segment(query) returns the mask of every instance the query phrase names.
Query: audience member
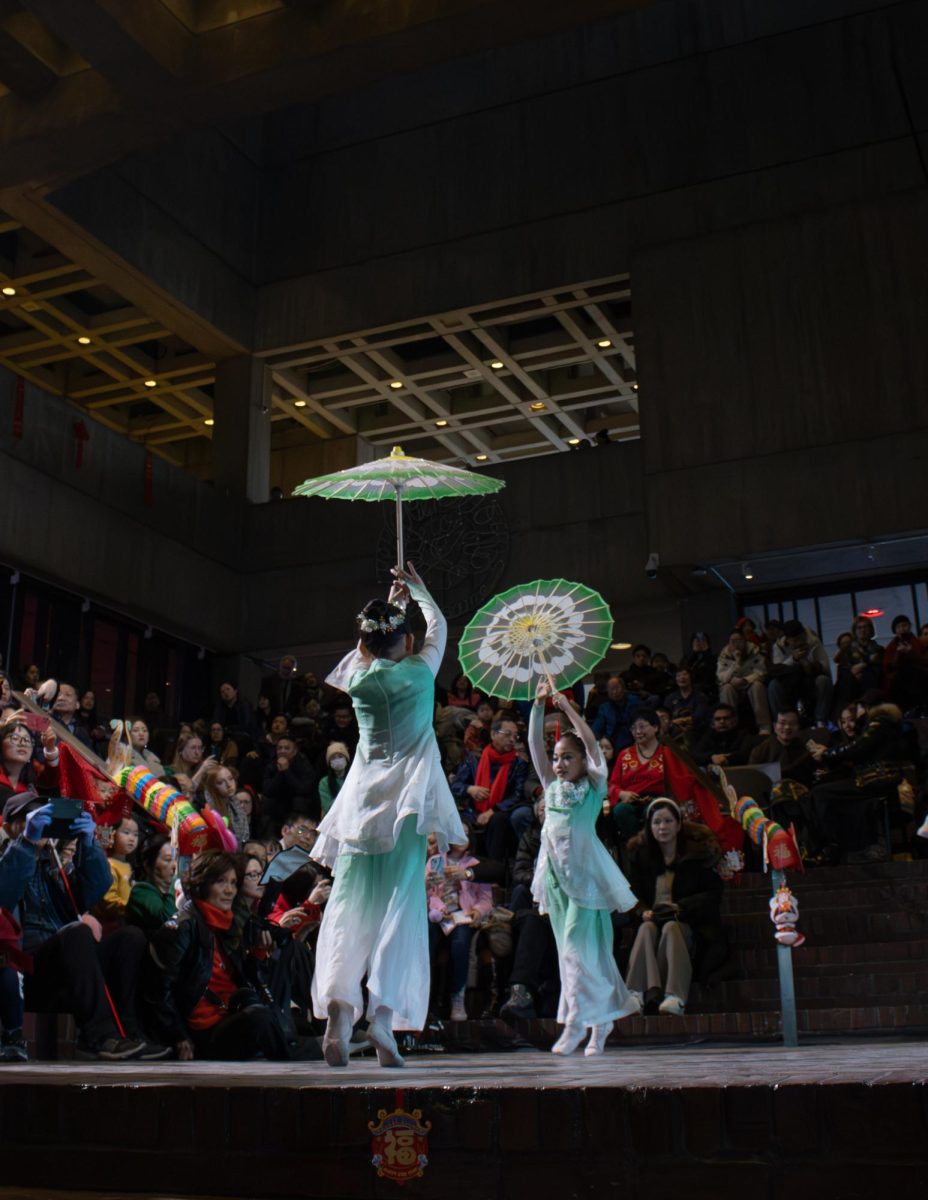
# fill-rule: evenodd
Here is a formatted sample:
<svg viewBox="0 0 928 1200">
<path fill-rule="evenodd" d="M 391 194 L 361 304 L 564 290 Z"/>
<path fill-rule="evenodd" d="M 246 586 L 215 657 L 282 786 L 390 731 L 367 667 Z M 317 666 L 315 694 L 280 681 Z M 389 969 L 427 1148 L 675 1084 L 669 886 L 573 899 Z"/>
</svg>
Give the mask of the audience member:
<svg viewBox="0 0 928 1200">
<path fill-rule="evenodd" d="M 730 706 L 737 712 L 742 699 L 747 699 L 751 706 L 759 732 L 765 735 L 770 733 L 771 725 L 765 683 L 767 671 L 763 655 L 756 644 L 747 642 L 741 629 L 735 628 L 731 633 L 728 643 L 719 654 L 717 665 L 718 692 L 721 704 Z"/>
<path fill-rule="evenodd" d="M 251 705 L 239 692 L 235 685 L 226 680 L 219 686 L 219 696 L 211 720 L 225 729 L 236 732 L 241 731 L 253 737 L 255 730 L 254 713 Z"/>
<path fill-rule="evenodd" d="M 690 650 L 682 658 L 679 666 L 689 668 L 694 686 L 712 699 L 717 696 L 717 658 L 711 649 L 709 637 L 704 631 L 695 631 L 690 639 Z"/>
<path fill-rule="evenodd" d="M 286 813 L 296 811 L 319 820 L 320 810 L 317 776 L 305 755 L 299 751 L 293 737 L 283 736 L 277 739 L 274 760 L 265 768 L 262 787 L 262 793 L 265 799 L 264 816 L 279 827 Z"/>
<path fill-rule="evenodd" d="M 174 892 L 175 868 L 175 855 L 170 839 L 166 835 L 156 834 L 147 839 L 139 854 L 140 868 L 140 877 L 133 885 L 126 905 L 125 916 L 126 923 L 138 927 L 149 935 L 175 916 L 176 908 Z"/>
<path fill-rule="evenodd" d="M 492 908 L 492 886 L 449 876 L 446 869 L 449 864 L 465 869 L 476 865 L 478 860 L 470 854 L 466 845 L 450 847 L 447 853 L 440 853 L 435 836 L 429 836 L 426 875 L 431 959 L 433 966 L 443 939 L 448 945 L 451 963 L 451 1021 L 466 1020 L 465 998 L 471 942 L 476 927 L 489 916 Z"/>
<path fill-rule="evenodd" d="M 834 688 L 827 654 L 817 636 L 799 621 L 791 620 L 784 623 L 782 636 L 772 648 L 769 690 L 770 708 L 775 712 L 793 708 L 807 711 L 819 725 L 826 725 L 830 716 Z"/>
<path fill-rule="evenodd" d="M 928 705 L 928 643 L 915 636 L 910 619 L 901 614 L 893 619 L 891 627 L 894 636 L 885 649 L 883 659 L 884 687 L 889 699 L 904 711 Z"/>
<path fill-rule="evenodd" d="M 720 703 L 715 706 L 710 727 L 695 744 L 693 751 L 693 759 L 701 766 L 715 765 L 720 767 L 746 765 L 751 749 L 750 738 L 738 725 L 737 713 L 734 707 L 725 703 Z"/>
<path fill-rule="evenodd" d="M 320 780 L 318 789 L 321 815 L 325 815 L 331 807 L 346 777 L 351 762 L 351 752 L 345 743 L 333 741 L 326 747 L 325 754 L 326 771 Z"/>
<path fill-rule="evenodd" d="M 633 648 L 631 664 L 620 675 L 628 692 L 638 697 L 642 703 L 652 704 L 658 700 L 656 689 L 658 680 L 655 672 L 651 665 L 651 653 L 649 647 L 643 644 L 638 644 Z"/>
<path fill-rule="evenodd" d="M 608 737 L 616 753 L 632 743 L 631 725 L 641 702 L 638 697 L 628 694 L 623 676 L 615 674 L 609 677 L 607 684 L 607 696 L 598 706 L 591 727 L 596 738 Z"/>
<path fill-rule="evenodd" d="M 528 763 L 516 753 L 518 726 L 515 720 L 502 717 L 494 720 L 491 728 L 490 743 L 480 756 L 470 753 L 465 755 L 450 787 L 464 819 L 473 828 L 484 830 L 484 850 L 489 857 L 501 860 L 508 858 L 532 820 L 531 800 L 524 795 L 524 787 L 528 773 Z"/>
<path fill-rule="evenodd" d="M 57 694 L 51 708 L 51 715 L 75 737 L 89 749 L 93 748 L 90 735 L 79 717 L 79 699 L 77 689 L 73 684 L 65 682 L 59 682 Z"/>
<path fill-rule="evenodd" d="M 808 787 L 812 785 L 816 764 L 800 735 L 801 725 L 798 713 L 794 710 L 786 710 L 777 714 L 773 732 L 751 750 L 748 761 L 750 765 L 779 763 L 781 779 L 791 779 Z"/>
<path fill-rule="evenodd" d="M 697 734 L 704 730 L 710 718 L 710 701 L 707 695 L 695 687 L 691 670 L 687 667 L 682 666 L 677 669 L 675 677 L 676 688 L 666 695 L 665 705 L 673 723 L 683 732 Z"/>
</svg>

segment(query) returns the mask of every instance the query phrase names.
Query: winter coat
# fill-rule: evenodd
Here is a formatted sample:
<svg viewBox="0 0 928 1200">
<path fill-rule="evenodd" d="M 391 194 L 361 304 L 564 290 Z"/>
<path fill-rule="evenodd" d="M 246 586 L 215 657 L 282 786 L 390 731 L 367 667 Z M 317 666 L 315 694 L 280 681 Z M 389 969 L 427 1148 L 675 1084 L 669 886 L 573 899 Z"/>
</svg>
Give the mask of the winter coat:
<svg viewBox="0 0 928 1200">
<path fill-rule="evenodd" d="M 74 902 L 70 898 L 61 880 L 60 874 L 48 850 L 40 851 L 21 837 L 8 842 L 0 859 L 0 906 L 18 914 L 23 930 L 23 948 L 31 952 L 102 899 L 111 885 L 112 877 L 108 858 L 96 841 L 86 846 L 81 839 L 77 847 L 73 867 L 68 879 Z"/>
<path fill-rule="evenodd" d="M 862 732 L 854 739 L 826 751 L 820 760 L 820 765 L 835 769 L 847 766 L 853 769 L 856 786 L 862 786 L 884 779 L 888 782 L 899 781 L 902 764 L 910 758 L 911 750 L 902 727 L 902 712 L 895 704 L 882 704 L 869 710 L 867 722 Z"/>
</svg>

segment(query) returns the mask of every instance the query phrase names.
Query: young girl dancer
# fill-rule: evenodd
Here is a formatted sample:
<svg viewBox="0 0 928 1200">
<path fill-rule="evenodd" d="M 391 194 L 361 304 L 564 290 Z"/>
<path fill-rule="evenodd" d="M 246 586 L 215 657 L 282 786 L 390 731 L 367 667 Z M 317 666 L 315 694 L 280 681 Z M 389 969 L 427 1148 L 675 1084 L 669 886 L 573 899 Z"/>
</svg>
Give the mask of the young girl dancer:
<svg viewBox="0 0 928 1200">
<path fill-rule="evenodd" d="M 334 869 L 334 883 L 320 929 L 312 989 L 315 1016 L 329 1018 L 322 1050 L 329 1066 L 347 1066 L 350 1031 L 362 1012 L 361 980 L 367 975 L 369 1036 L 382 1066 L 404 1066 L 392 1030 L 422 1028 L 426 1018 L 430 984 L 426 898 L 423 880 L 428 832 L 434 832 L 440 849 L 468 842 L 442 767 L 433 729 L 434 681 L 445 651 L 446 622 L 410 563 L 408 573 L 395 567 L 396 582 L 387 601 L 372 600 L 358 617 L 361 636 L 356 650 L 345 657 L 326 682 L 351 695 L 360 732 L 356 756 L 330 811 L 320 825 L 313 857 Z M 402 604 L 409 594 L 418 602 L 428 624 L 423 649 L 415 655 Z"/>
<path fill-rule="evenodd" d="M 550 764 L 544 747 L 544 707 L 551 690 L 547 682 L 539 684 L 529 724 L 529 745 L 534 767 L 545 788 L 546 810 L 532 890 L 541 913 L 548 913 L 557 945 L 561 983 L 558 1020 L 565 1028 L 552 1048 L 554 1054 L 573 1054 L 590 1029 L 586 1056 L 601 1054 L 616 1019 L 639 1012 L 639 1006 L 624 985 L 613 957 L 612 910 L 627 911 L 637 903 L 628 883 L 596 835 L 595 826 L 607 788 L 607 768 L 595 736 L 564 695 L 556 692 L 551 699 L 574 729 L 559 736 Z"/>
</svg>

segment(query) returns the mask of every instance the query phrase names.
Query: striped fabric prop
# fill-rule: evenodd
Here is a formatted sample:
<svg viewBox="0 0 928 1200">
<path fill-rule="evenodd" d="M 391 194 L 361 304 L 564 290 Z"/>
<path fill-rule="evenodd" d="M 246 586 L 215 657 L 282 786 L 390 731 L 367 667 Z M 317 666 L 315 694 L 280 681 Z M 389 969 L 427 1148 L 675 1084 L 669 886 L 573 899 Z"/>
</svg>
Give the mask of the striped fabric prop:
<svg viewBox="0 0 928 1200">
<path fill-rule="evenodd" d="M 200 852 L 216 842 L 215 834 L 188 800 L 173 787 L 158 780 L 145 766 L 124 767 L 116 776 L 117 781 L 153 821 L 161 825 L 170 834 L 176 825 L 178 851 L 182 855 L 189 856 Z"/>
</svg>

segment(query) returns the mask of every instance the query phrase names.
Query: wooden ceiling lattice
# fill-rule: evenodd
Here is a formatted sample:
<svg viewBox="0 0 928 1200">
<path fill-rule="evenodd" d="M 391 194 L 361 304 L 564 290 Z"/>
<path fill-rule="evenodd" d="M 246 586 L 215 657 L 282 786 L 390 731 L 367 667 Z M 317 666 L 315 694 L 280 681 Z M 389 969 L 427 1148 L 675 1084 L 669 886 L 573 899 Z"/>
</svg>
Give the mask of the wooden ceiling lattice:
<svg viewBox="0 0 928 1200">
<path fill-rule="evenodd" d="M 422 456 L 449 462 L 498 462 L 564 450 L 593 439 L 628 440 L 639 436 L 638 397 L 629 278 L 622 276 L 429 317 L 416 321 L 290 347 L 264 356 L 275 384 L 275 405 L 311 414 L 323 437 L 356 434 L 378 447 L 400 443 Z"/>
</svg>

